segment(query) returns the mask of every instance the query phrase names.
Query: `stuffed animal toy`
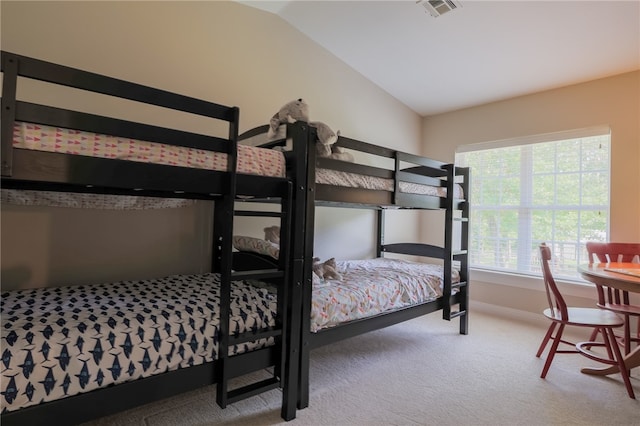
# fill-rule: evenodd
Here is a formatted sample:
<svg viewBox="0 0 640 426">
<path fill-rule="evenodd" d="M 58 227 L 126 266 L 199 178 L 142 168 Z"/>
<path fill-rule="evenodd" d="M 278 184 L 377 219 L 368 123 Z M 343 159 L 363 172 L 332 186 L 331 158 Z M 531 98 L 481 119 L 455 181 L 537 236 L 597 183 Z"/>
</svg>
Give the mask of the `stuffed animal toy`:
<svg viewBox="0 0 640 426">
<path fill-rule="evenodd" d="M 308 106 L 304 100 L 301 98 L 286 104 L 271 118 L 267 135 L 268 140 L 276 139 L 279 126 L 284 123 L 293 123 L 297 121 L 301 121 L 308 122 L 310 126 L 316 128 L 317 135 L 316 152 L 318 157 L 323 157 L 332 158 L 345 161 L 353 161 L 353 156 L 345 152 L 340 148 L 332 146 L 337 142 L 340 135 L 340 131 L 335 132 L 325 123 L 317 121 L 313 122 L 309 122 L 309 111 Z"/>
<path fill-rule="evenodd" d="M 316 155 L 319 159 L 320 157 L 324 158 L 328 158 L 330 157 L 332 153 L 332 149 L 331 145 L 327 145 L 323 144 L 318 141 L 316 144 Z"/>
<path fill-rule="evenodd" d="M 316 153 L 318 157 L 324 157 L 343 161 L 354 162 L 354 158 L 352 154 L 346 151 L 341 147 L 335 145 L 340 135 L 340 131 L 334 132 L 329 126 L 322 122 L 310 122 L 309 125 L 317 129 Z"/>
<path fill-rule="evenodd" d="M 297 121 L 309 122 L 309 113 L 308 106 L 304 100 L 300 98 L 284 105 L 270 120 L 270 126 L 267 135 L 269 139 L 275 138 L 280 125 L 284 123 L 293 123 Z"/>
<path fill-rule="evenodd" d="M 352 154 L 346 151 L 341 147 L 333 145 L 331 147 L 331 152 L 328 156 L 328 158 L 330 158 L 338 160 L 350 162 L 354 162 L 354 158 Z"/>
<path fill-rule="evenodd" d="M 272 227 L 268 227 L 264 228 L 265 236 L 265 240 L 279 245 L 280 243 L 280 227 L 278 226 L 270 226 Z"/>
<path fill-rule="evenodd" d="M 317 156 L 322 157 L 329 157 L 332 152 L 332 145 L 336 143 L 340 134 L 340 131 L 334 132 L 326 123 L 315 121 L 317 122 L 310 122 L 309 125 L 317 129 L 317 137 L 316 148 Z"/>
<path fill-rule="evenodd" d="M 337 268 L 335 258 L 331 258 L 323 263 L 320 263 L 320 258 L 314 257 L 312 267 L 313 273 L 323 280 L 329 280 L 333 279 L 337 280 L 341 280 L 342 276 L 337 272 Z"/>
</svg>

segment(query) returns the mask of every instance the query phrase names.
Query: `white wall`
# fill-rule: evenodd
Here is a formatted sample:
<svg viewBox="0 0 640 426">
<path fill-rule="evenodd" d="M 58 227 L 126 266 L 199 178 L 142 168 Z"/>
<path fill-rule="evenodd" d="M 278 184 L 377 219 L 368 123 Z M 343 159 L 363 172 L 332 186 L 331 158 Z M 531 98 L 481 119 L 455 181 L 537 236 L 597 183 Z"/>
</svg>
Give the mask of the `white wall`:
<svg viewBox="0 0 640 426">
<path fill-rule="evenodd" d="M 280 106 L 292 99 L 303 97 L 309 102 L 311 119 L 325 122 L 346 136 L 414 153 L 419 152 L 421 121 L 417 115 L 276 16 L 234 2 L 21 2 L 1 1 L 1 46 L 4 50 L 84 69 L 224 104 L 240 106 L 241 132 L 266 123 Z M 210 205 L 203 203 L 196 207 L 172 211 L 122 212 L 100 211 L 69 211 L 65 209 L 2 207 L 2 288 L 140 278 L 207 269 L 209 261 L 208 236 L 211 231 L 207 225 Z M 373 224 L 371 212 L 333 210 L 319 210 L 317 254 L 323 257 L 363 257 L 373 254 Z M 389 224 L 389 229 L 408 239 L 416 239 L 417 219 L 411 213 L 399 222 Z M 143 114 L 134 107 L 122 107 L 122 115 Z M 256 232 L 259 227 L 240 229 L 238 233 Z M 165 115 L 158 113 L 156 119 L 165 120 Z"/>
</svg>

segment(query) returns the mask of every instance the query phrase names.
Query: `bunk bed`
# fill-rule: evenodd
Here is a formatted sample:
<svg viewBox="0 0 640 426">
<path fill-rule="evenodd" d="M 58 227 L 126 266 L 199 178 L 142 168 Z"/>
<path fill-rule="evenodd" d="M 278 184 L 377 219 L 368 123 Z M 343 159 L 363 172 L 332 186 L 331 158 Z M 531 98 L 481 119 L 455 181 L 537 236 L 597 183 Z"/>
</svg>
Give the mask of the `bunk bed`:
<svg viewBox="0 0 640 426">
<path fill-rule="evenodd" d="M 282 125 L 278 137 L 267 139 L 268 126 L 259 126 L 240 135 L 240 144 L 275 148 L 284 151 L 287 158 L 288 172 L 295 184 L 294 197 L 293 238 L 291 252 L 295 280 L 303 286 L 300 362 L 300 375 L 298 408 L 308 406 L 309 390 L 309 353 L 314 348 L 440 310 L 445 320 L 459 318 L 459 334 L 468 334 L 468 232 L 469 204 L 465 199 L 469 192 L 469 169 L 340 136 L 336 144 L 354 155 L 355 163 L 316 157 L 316 130 L 305 122 Z M 377 259 L 337 262 L 338 272 L 342 273 L 342 279 L 316 285 L 313 274 L 315 206 L 330 206 L 375 209 L 377 213 Z M 385 244 L 385 213 L 386 209 L 423 209 L 444 211 L 442 246 L 414 243 Z M 383 258 L 386 253 L 418 257 L 422 262 Z M 363 276 L 373 280 L 373 286 L 357 282 Z M 380 159 L 392 162 L 392 166 L 382 167 L 369 165 L 383 163 Z M 428 277 L 420 282 L 411 279 L 416 277 Z M 384 300 L 379 304 L 370 303 L 372 299 Z M 393 288 L 385 290 L 385 281 Z M 425 260 L 437 266 L 422 264 Z"/>
<path fill-rule="evenodd" d="M 211 384 L 217 383 L 216 400 L 220 407 L 274 388 L 282 388 L 282 416 L 286 421 L 295 417 L 298 358 L 288 352 L 298 348 L 297 310 L 289 319 L 290 305 L 300 292 L 292 291 L 288 247 L 291 225 L 292 187 L 284 172 L 283 154 L 258 148 L 237 147 L 239 109 L 3 51 L 1 57 L 3 74 L 1 140 L 2 190 L 167 199 L 213 200 L 211 273 L 112 283 L 2 291 L 2 387 L 0 395 L 2 425 L 75 424 Z M 223 136 L 186 131 L 87 112 L 25 100 L 21 84 L 31 81 L 41 82 L 160 109 L 166 113 L 195 115 L 220 131 Z M 239 271 L 232 270 L 232 239 L 234 216 L 267 216 L 275 217 L 280 222 L 281 259 L 266 269 Z M 235 208 L 238 197 L 279 203 L 274 212 L 239 210 Z M 259 380 L 232 390 L 232 378 L 263 370 Z M 250 283 L 268 281 L 274 292 Z M 158 156 L 150 153 L 160 148 Z"/>
</svg>

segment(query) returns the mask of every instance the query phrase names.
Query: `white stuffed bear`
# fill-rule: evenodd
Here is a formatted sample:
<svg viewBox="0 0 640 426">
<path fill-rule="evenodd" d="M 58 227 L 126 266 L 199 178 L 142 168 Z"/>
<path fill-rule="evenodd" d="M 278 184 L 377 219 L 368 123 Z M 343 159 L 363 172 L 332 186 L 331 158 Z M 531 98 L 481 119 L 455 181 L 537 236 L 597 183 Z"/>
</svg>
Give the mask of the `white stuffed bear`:
<svg viewBox="0 0 640 426">
<path fill-rule="evenodd" d="M 309 122 L 309 112 L 307 103 L 301 98 L 296 100 L 289 102 L 282 107 L 280 109 L 276 114 L 274 114 L 270 121 L 270 126 L 267 135 L 269 139 L 275 138 L 277 134 L 280 125 L 286 123 L 293 123 L 297 121 Z"/>
</svg>

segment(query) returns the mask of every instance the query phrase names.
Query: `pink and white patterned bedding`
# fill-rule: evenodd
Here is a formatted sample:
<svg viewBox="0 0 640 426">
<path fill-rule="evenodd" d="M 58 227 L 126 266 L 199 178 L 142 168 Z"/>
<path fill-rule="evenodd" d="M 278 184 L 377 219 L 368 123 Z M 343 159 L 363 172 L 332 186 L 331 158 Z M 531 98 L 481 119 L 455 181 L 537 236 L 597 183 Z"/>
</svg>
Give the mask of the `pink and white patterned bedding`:
<svg viewBox="0 0 640 426">
<path fill-rule="evenodd" d="M 223 171 L 227 169 L 227 154 L 209 151 L 84 132 L 70 129 L 16 122 L 13 131 L 13 147 L 18 148 L 141 162 Z M 195 203 L 191 200 L 98 194 L 63 193 L 47 191 L 31 191 L 2 189 L 0 198 L 2 202 L 18 205 L 40 205 L 56 207 L 88 208 L 126 210 L 131 209 L 154 209 L 183 207 Z M 238 145 L 237 173 L 276 177 L 285 177 L 286 164 L 283 153 L 274 150 Z"/>
<path fill-rule="evenodd" d="M 133 161 L 223 171 L 227 170 L 227 154 L 197 149 L 98 134 L 69 129 L 38 125 L 22 122 L 15 122 L 13 132 L 13 147 L 18 148 Z M 237 173 L 276 177 L 285 177 L 286 162 L 281 151 L 238 145 Z"/>
<path fill-rule="evenodd" d="M 317 168 L 315 182 L 319 184 L 323 184 L 356 188 L 387 191 L 391 192 L 395 190 L 393 179 L 389 179 L 378 177 L 328 169 Z M 442 197 L 446 197 L 447 193 L 446 188 L 428 185 L 405 182 L 400 182 L 399 186 L 401 192 L 406 193 Z M 281 125 L 278 129 L 276 135 L 269 140 L 266 133 L 253 136 L 240 141 L 241 144 L 248 146 L 259 146 L 267 142 L 275 140 L 286 139 L 286 125 Z M 454 185 L 454 198 L 463 199 L 464 195 L 461 185 Z M 284 149 L 293 149 L 290 145 Z"/>
<path fill-rule="evenodd" d="M 217 358 L 219 329 L 219 275 L 211 273 L 200 275 L 178 275 L 156 280 L 125 281 L 111 284 L 48 288 L 3 292 L 0 302 L 2 325 L 2 360 L 0 410 L 4 412 L 62 398 L 108 386 L 208 362 Z M 256 330 L 275 325 L 277 310 L 276 297 L 265 289 L 239 282 L 232 282 L 230 332 L 235 335 L 250 330 Z M 272 338 L 229 347 L 230 354 L 241 353 L 272 344 Z"/>
<path fill-rule="evenodd" d="M 434 300 L 442 296 L 443 280 L 443 267 L 439 265 L 421 263 L 395 259 L 377 258 L 363 260 L 337 261 L 337 269 L 342 276 L 342 280 L 333 280 L 320 283 L 314 283 L 311 312 L 311 331 L 316 332 L 324 328 L 332 327 L 345 322 L 370 316 L 418 303 Z M 458 271 L 454 271 L 452 275 L 453 282 L 459 281 Z"/>
<path fill-rule="evenodd" d="M 316 170 L 316 183 L 374 190 L 394 191 L 394 180 L 385 178 L 346 172 L 336 170 L 320 168 Z M 443 197 L 447 197 L 447 188 L 400 181 L 399 184 L 400 192 L 405 193 Z M 454 185 L 454 198 L 462 199 L 464 197 L 462 189 L 460 185 Z"/>
</svg>

